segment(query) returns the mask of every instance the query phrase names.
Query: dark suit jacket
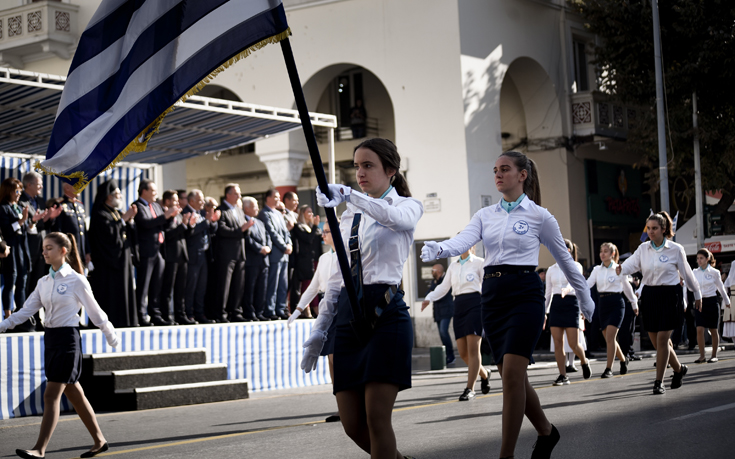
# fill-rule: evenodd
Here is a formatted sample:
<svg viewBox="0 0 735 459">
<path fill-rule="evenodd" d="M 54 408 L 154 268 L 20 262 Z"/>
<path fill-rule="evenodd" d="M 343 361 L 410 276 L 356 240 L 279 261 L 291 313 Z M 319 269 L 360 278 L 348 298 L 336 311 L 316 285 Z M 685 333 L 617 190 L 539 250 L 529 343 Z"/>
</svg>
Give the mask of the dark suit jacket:
<svg viewBox="0 0 735 459">
<path fill-rule="evenodd" d="M 291 237 L 284 220 L 283 214 L 264 205 L 263 209 L 259 213 L 258 217 L 264 224 L 272 243 L 271 245 L 270 262 L 274 263 L 288 260 L 288 255 L 285 254 L 286 246 L 291 244 Z"/>
<path fill-rule="evenodd" d="M 441 299 L 433 302 L 433 316 L 435 321 L 438 322 L 443 319 L 448 318 L 452 318 L 454 314 L 454 302 L 451 288 L 448 293 Z M 446 273 L 437 281 L 432 279 L 429 289 L 430 293 L 432 291 L 445 280 Z"/>
<path fill-rule="evenodd" d="M 158 234 L 164 232 L 167 221 L 162 208 L 159 203 L 152 203 L 156 216 L 152 215 L 150 207 L 140 199 L 134 202 L 138 210 L 134 219 L 136 230 L 139 257 L 142 259 L 154 257 L 161 250 L 161 246 Z"/>
<path fill-rule="evenodd" d="M 189 225 L 183 225 L 183 218 L 180 214 L 175 217 L 168 220 L 165 226 L 164 235 L 165 233 L 164 245 L 165 245 L 163 254 L 166 263 L 178 263 L 187 262 L 189 258 L 187 249 L 186 236 L 190 231 Z"/>
<path fill-rule="evenodd" d="M 188 258 L 189 263 L 194 264 L 198 263 L 200 257 L 206 257 L 206 252 L 205 247 L 212 247 L 212 239 L 210 233 L 211 226 L 209 221 L 203 218 L 203 219 L 186 233 L 186 239 Z M 183 209 L 182 214 L 195 213 L 198 212 L 188 205 Z M 204 218 L 204 211 L 198 213 Z"/>
<path fill-rule="evenodd" d="M 27 238 L 28 223 L 27 222 L 16 231 L 13 227 L 13 223 L 18 222 L 20 219 L 9 203 L 0 205 L 0 231 L 5 242 L 11 249 L 9 256 L 2 260 L 2 272 L 10 273 L 18 270 L 16 266 L 24 257 L 26 266 L 30 272 L 31 261 Z M 15 306 L 20 308 L 20 305 Z"/>
<path fill-rule="evenodd" d="M 235 207 L 228 207 L 228 204 L 223 203 L 219 208 L 221 212 L 221 216 L 217 223 L 216 236 L 215 253 L 214 257 L 216 262 L 224 260 L 246 261 L 245 244 L 245 235 L 241 228 L 238 217 L 237 210 Z"/>
<path fill-rule="evenodd" d="M 44 222 L 43 220 L 39 220 L 35 225 L 37 234 L 27 234 L 31 258 L 35 263 L 42 255 L 42 246 L 43 240 L 46 234 L 46 226 L 50 226 L 50 222 Z M 46 207 L 45 202 L 42 198 L 38 197 L 33 198 L 24 192 L 20 196 L 20 206 L 26 206 L 29 208 L 28 221 L 31 222 L 34 215 L 38 212 L 43 212 Z M 35 209 L 31 201 L 35 201 L 36 205 Z"/>
<path fill-rule="evenodd" d="M 260 253 L 261 249 L 265 246 L 271 247 L 271 241 L 269 236 L 262 221 L 254 217 L 254 225 L 247 231 L 245 239 L 246 251 L 247 256 L 246 261 L 246 266 L 251 267 L 266 267 L 270 265 L 269 260 L 269 255 L 263 255 Z M 246 216 L 248 222 L 251 218 Z"/>
<path fill-rule="evenodd" d="M 85 219 L 86 215 L 84 205 L 78 201 L 73 202 L 65 195 L 61 203 L 63 211 L 51 224 L 50 231 L 55 231 L 67 234 L 73 234 L 77 243 L 81 261 L 85 264 L 85 256 L 90 250 Z"/>
</svg>

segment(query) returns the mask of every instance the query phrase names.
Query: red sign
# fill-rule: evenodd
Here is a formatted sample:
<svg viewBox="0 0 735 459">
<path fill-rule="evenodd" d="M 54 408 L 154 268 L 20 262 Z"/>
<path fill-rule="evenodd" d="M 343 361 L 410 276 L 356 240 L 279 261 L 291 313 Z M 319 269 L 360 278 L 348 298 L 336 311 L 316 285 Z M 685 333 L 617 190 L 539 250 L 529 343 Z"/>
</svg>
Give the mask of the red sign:
<svg viewBox="0 0 735 459">
<path fill-rule="evenodd" d="M 606 208 L 609 213 L 629 215 L 637 217 L 640 211 L 639 206 L 639 200 L 635 198 L 619 198 L 607 197 L 605 200 Z"/>
<path fill-rule="evenodd" d="M 720 253 L 722 250 L 721 242 L 720 241 L 716 241 L 716 242 L 705 243 L 705 248 L 711 252 L 714 253 Z"/>
</svg>

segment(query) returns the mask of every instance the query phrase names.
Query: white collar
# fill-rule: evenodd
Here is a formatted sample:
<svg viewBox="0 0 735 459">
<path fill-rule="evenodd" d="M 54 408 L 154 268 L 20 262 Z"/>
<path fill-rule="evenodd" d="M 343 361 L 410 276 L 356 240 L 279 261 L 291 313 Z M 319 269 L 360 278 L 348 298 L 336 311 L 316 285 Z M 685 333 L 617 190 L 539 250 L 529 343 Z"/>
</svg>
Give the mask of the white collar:
<svg viewBox="0 0 735 459">
<path fill-rule="evenodd" d="M 56 273 L 56 275 L 60 275 L 63 277 L 65 277 L 69 275 L 73 272 L 75 272 L 73 270 L 68 263 L 64 263 Z"/>
</svg>

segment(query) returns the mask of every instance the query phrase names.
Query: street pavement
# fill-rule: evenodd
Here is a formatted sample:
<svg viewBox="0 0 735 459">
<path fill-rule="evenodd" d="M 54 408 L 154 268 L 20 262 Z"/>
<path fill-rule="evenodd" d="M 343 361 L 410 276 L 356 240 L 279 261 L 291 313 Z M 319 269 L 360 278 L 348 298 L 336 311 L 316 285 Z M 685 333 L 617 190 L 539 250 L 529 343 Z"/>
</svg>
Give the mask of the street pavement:
<svg viewBox="0 0 735 459">
<path fill-rule="evenodd" d="M 558 374 L 553 364 L 544 362 L 529 368 L 529 376 L 538 393 L 547 415 L 560 431 L 561 439 L 552 458 L 625 458 L 710 459 L 735 457 L 735 350 L 720 352 L 718 363 L 697 365 L 692 363 L 699 355 L 680 356 L 689 369 L 682 388 L 669 391 L 671 369 L 667 371 L 665 396 L 653 396 L 651 390 L 655 376 L 652 358 L 631 362 L 629 375 L 619 376 L 616 362 L 614 379 L 599 379 L 605 362 L 592 362 L 593 378 L 584 381 L 581 372 L 570 374 L 572 385 L 559 387 L 550 385 Z M 255 393 L 247 400 L 124 413 L 98 413 L 99 423 L 111 446 L 110 451 L 97 457 L 116 456 L 122 458 L 363 458 L 368 457 L 347 438 L 340 423 L 325 423 L 324 418 L 336 411 L 336 403 L 329 386 L 303 388 Z M 501 384 L 496 372 L 491 377 L 492 391 L 470 402 L 457 402 L 467 377 L 455 370 L 446 372 L 418 372 L 413 379 L 413 388 L 399 393 L 393 417 L 400 452 L 418 459 L 475 458 L 499 457 L 502 401 Z M 92 446 L 88 434 L 76 414 L 63 414 L 45 457 L 52 459 L 75 458 Z M 14 457 L 15 448 L 31 448 L 38 434 L 40 416 L 0 421 L 0 458 Z M 529 458 L 537 435 L 527 420 L 523 424 L 515 458 Z"/>
</svg>

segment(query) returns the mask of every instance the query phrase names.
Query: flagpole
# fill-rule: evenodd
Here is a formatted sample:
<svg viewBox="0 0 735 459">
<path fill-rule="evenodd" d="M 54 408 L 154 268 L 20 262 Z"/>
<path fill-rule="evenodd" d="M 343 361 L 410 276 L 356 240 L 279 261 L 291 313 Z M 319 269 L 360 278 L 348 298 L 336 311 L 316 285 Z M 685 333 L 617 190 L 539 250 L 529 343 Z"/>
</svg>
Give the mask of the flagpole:
<svg viewBox="0 0 735 459">
<path fill-rule="evenodd" d="M 331 195 L 311 122 L 289 39 L 285 38 L 280 43 L 302 125 L 312 164 L 320 190 L 331 200 Z M 342 239 L 335 211 L 333 208 L 324 208 L 330 228 L 340 268 L 355 319 L 360 316 L 356 290 L 351 277 L 349 264 L 347 259 L 345 247 Z"/>
</svg>

